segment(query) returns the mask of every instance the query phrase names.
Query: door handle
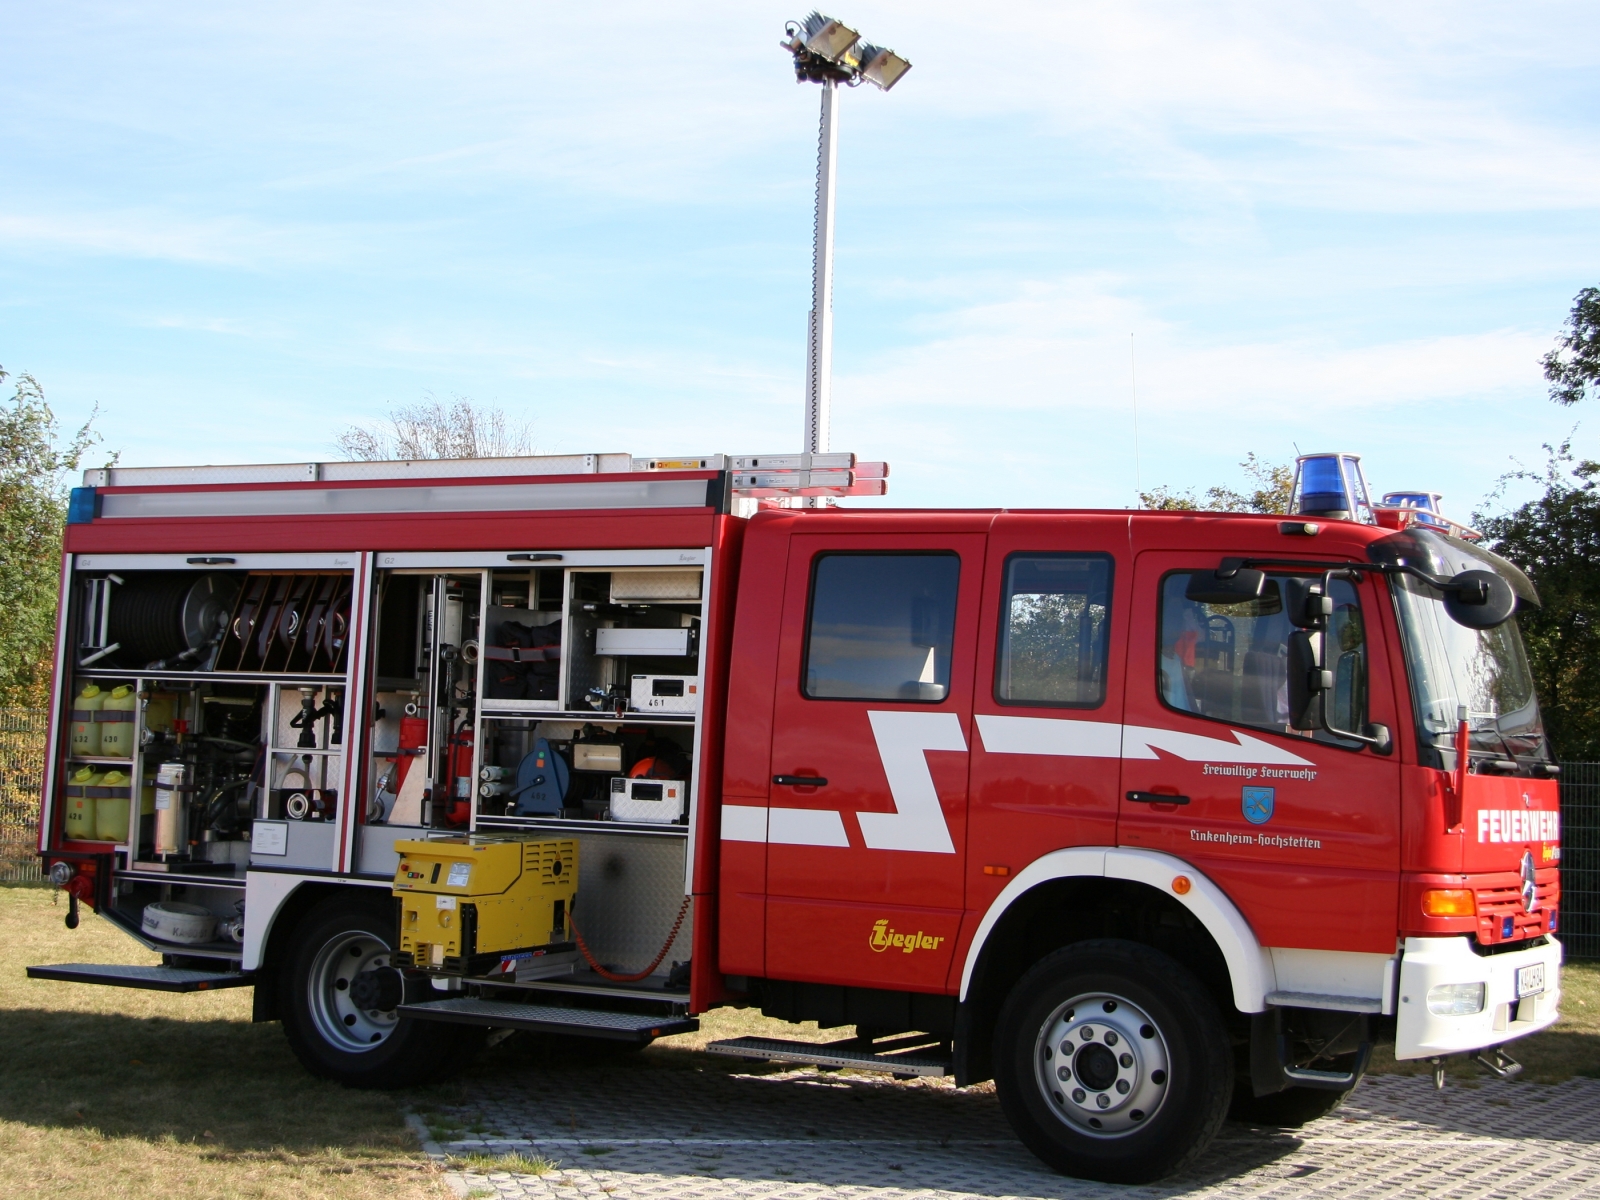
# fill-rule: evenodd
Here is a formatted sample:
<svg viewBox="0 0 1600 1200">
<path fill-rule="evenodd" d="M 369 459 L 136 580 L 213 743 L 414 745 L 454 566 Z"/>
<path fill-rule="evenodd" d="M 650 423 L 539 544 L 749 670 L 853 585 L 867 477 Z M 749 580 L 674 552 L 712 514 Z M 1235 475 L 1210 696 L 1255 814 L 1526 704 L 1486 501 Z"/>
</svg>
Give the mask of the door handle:
<svg viewBox="0 0 1600 1200">
<path fill-rule="evenodd" d="M 1191 802 L 1190 797 L 1184 795 L 1156 793 L 1144 791 L 1128 791 L 1125 798 L 1131 802 L 1155 804 L 1186 805 Z"/>
<path fill-rule="evenodd" d="M 796 786 L 825 787 L 828 783 L 827 778 L 808 776 L 786 775 L 775 775 L 772 780 L 773 784 L 783 786 Z"/>
</svg>

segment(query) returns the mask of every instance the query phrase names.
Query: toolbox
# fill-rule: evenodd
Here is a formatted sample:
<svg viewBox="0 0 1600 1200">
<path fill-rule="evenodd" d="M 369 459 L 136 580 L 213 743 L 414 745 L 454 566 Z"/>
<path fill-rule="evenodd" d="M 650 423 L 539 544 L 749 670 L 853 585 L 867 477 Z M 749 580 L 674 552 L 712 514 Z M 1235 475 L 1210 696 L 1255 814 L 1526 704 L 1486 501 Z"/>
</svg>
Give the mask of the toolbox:
<svg viewBox="0 0 1600 1200">
<path fill-rule="evenodd" d="M 699 711 L 700 693 L 700 678 L 690 676 L 633 675 L 631 679 L 630 706 L 633 710 L 644 712 L 694 713 Z"/>
<path fill-rule="evenodd" d="M 674 823 L 684 816 L 687 794 L 687 781 L 665 780 L 616 776 L 611 781 L 609 812 L 610 820 L 653 823 Z"/>
</svg>

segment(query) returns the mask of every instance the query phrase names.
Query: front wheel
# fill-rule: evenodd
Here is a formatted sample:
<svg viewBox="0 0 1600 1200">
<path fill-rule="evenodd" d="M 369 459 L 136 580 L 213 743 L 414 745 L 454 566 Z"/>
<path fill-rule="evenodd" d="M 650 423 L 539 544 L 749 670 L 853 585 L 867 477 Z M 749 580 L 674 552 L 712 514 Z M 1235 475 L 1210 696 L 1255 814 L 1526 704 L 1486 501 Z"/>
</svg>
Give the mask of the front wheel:
<svg viewBox="0 0 1600 1200">
<path fill-rule="evenodd" d="M 1113 1183 L 1147 1183 L 1184 1167 L 1202 1152 L 1224 1120 L 1233 1088 L 1233 1068 L 1226 1028 L 1209 994 L 1193 975 L 1167 956 L 1136 943 L 1098 939 L 1070 946 L 1047 955 L 1017 983 L 1004 1004 L 997 1024 L 994 1055 L 996 1086 L 1001 1105 L 1020 1140 L 1044 1162 L 1064 1174 Z"/>
<path fill-rule="evenodd" d="M 402 1002 L 426 999 L 427 983 L 409 978 L 393 964 L 394 916 L 388 905 L 363 897 L 335 897 L 315 908 L 295 930 L 285 968 L 279 975 L 279 1012 L 292 1050 L 310 1073 L 355 1087 L 384 1088 L 422 1084 L 438 1078 L 470 1054 L 483 1031 L 470 1027 L 404 1018 L 396 1010 Z"/>
</svg>

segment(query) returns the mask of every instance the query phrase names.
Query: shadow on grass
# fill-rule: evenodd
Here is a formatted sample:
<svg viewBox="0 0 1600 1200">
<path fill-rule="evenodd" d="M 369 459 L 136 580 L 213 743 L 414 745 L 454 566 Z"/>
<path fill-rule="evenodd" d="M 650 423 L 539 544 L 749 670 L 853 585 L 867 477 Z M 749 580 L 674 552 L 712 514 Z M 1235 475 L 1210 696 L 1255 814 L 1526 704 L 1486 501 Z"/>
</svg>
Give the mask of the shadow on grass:
<svg viewBox="0 0 1600 1200">
<path fill-rule="evenodd" d="M 222 1020 L 199 1021 L 15 1008 L 4 1013 L 5 1054 L 0 1057 L 0 1119 L 51 1129 L 95 1129 L 105 1136 L 177 1141 L 236 1151 L 279 1149 L 302 1153 L 324 1150 L 391 1154 L 414 1146 L 393 1095 L 352 1091 L 309 1076 L 290 1052 L 278 1026 Z"/>
</svg>

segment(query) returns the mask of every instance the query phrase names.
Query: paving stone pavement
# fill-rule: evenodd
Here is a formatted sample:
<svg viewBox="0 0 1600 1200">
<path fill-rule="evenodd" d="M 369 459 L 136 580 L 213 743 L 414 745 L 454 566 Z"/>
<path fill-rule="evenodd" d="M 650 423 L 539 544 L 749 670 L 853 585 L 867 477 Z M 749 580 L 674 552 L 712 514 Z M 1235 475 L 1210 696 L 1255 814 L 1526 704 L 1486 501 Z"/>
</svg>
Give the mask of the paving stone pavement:
<svg viewBox="0 0 1600 1200">
<path fill-rule="evenodd" d="M 1129 1187 L 1074 1181 L 1050 1172 L 1013 1139 L 990 1089 L 958 1091 L 942 1081 L 897 1082 L 868 1076 L 799 1070 L 644 1069 L 633 1064 L 586 1069 L 516 1071 L 473 1079 L 460 1102 L 434 1107 L 413 1121 L 435 1157 L 516 1153 L 556 1160 L 557 1168 L 542 1175 L 450 1170 L 446 1177 L 458 1194 L 519 1200 L 523 1197 L 722 1200 L 733 1198 L 871 1197 L 878 1200 L 918 1197 L 1083 1198 L 1247 1197 L 1274 1200 L 1302 1197 L 1552 1200 L 1600 1196 L 1600 1080 L 1577 1079 L 1556 1086 L 1488 1080 L 1435 1093 L 1427 1078 L 1390 1076 L 1367 1078 L 1337 1112 L 1297 1131 L 1264 1130 L 1229 1122 L 1195 1169 L 1155 1185 Z"/>
</svg>

